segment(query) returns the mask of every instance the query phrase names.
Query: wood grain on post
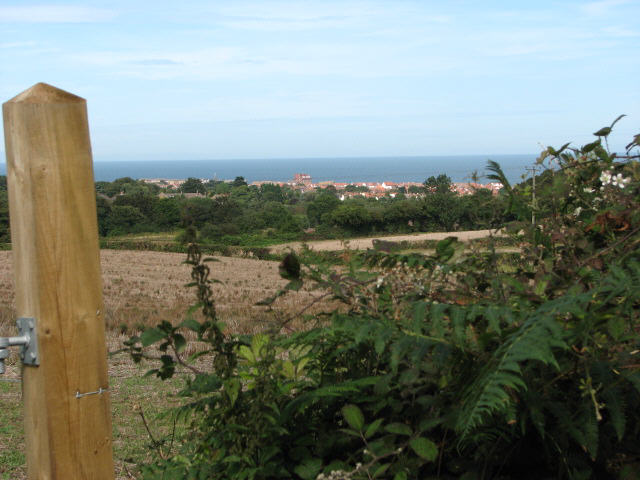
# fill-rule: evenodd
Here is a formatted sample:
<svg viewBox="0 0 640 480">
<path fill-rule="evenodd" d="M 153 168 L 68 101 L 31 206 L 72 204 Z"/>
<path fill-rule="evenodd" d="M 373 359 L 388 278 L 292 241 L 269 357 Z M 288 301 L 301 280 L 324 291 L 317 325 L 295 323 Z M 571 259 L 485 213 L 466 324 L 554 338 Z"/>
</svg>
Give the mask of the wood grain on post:
<svg viewBox="0 0 640 480">
<path fill-rule="evenodd" d="M 76 393 L 93 392 L 108 388 L 105 334 L 94 184 L 86 105 L 84 99 L 40 82 L 3 105 L 12 246 L 13 250 L 17 316 L 36 317 L 40 366 L 22 366 L 27 468 L 29 479 L 73 480 L 114 478 L 112 451 L 110 397 L 108 392 L 76 398 Z"/>
</svg>

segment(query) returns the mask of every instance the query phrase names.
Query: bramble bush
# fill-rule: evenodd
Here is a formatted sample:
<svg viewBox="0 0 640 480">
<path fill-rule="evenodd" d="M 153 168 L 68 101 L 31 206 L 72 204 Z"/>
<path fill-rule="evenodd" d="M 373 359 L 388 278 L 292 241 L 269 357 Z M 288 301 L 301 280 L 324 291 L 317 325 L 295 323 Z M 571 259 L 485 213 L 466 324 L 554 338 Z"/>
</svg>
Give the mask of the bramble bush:
<svg viewBox="0 0 640 480">
<path fill-rule="evenodd" d="M 130 339 L 127 346 L 137 361 L 145 354 L 145 348 L 156 343 L 162 353 L 158 366 L 149 373 L 171 378 L 180 363 L 189 371 L 182 394 L 185 402 L 171 413 L 189 425 L 188 434 L 174 443 L 174 451 L 142 468 L 144 478 L 189 479 L 269 479 L 274 478 L 327 479 L 448 479 L 637 478 L 640 467 L 640 324 L 640 210 L 638 206 L 640 171 L 637 152 L 640 134 L 628 145 L 626 155 L 611 154 L 605 144 L 613 126 L 596 131 L 597 140 L 582 147 L 547 148 L 537 161 L 544 170 L 534 196 L 531 184 L 510 185 L 497 163 L 489 162 L 490 178 L 502 181 L 507 231 L 518 242 L 520 253 L 497 253 L 493 244 L 470 252 L 453 237 L 438 243 L 433 256 L 372 251 L 351 255 L 347 266 L 301 265 L 293 253 L 285 258 L 280 272 L 290 283 L 262 304 L 268 307 L 281 296 L 309 281 L 327 296 L 342 301 L 342 307 L 322 315 L 307 316 L 307 330 L 284 335 L 279 328 L 249 337 L 228 334 L 216 316 L 208 264 L 195 244 L 190 244 L 187 264 L 191 264 L 198 303 L 179 327 L 164 323 Z M 184 329 L 192 330 L 207 348 L 186 359 Z"/>
</svg>

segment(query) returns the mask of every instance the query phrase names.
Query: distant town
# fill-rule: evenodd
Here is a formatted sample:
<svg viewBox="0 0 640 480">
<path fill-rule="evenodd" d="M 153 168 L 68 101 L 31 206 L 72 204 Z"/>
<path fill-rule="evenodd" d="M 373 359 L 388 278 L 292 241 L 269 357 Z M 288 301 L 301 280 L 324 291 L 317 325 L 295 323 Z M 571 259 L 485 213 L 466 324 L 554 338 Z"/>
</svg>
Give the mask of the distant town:
<svg viewBox="0 0 640 480">
<path fill-rule="evenodd" d="M 359 182 L 347 183 L 330 181 L 314 182 L 311 176 L 305 173 L 295 173 L 291 181 L 282 182 L 274 181 L 255 181 L 248 184 L 260 187 L 263 183 L 289 187 L 302 193 L 314 191 L 318 189 L 335 189 L 337 195 L 340 200 L 357 197 L 373 198 L 377 199 L 385 197 L 395 198 L 399 193 L 409 197 L 415 197 L 424 194 L 424 184 L 417 182 Z M 451 190 L 459 195 L 469 195 L 480 189 L 487 189 L 495 195 L 504 187 L 500 182 L 492 182 L 484 184 L 473 182 L 465 183 L 451 183 Z M 143 182 L 156 185 L 169 191 L 167 195 L 171 195 L 170 190 L 178 190 L 186 179 L 171 179 L 153 178 L 151 179 L 142 179 Z M 229 184 L 235 180 L 219 180 Z M 199 179 L 205 184 L 210 179 Z M 195 197 L 201 194 L 190 194 Z"/>
</svg>

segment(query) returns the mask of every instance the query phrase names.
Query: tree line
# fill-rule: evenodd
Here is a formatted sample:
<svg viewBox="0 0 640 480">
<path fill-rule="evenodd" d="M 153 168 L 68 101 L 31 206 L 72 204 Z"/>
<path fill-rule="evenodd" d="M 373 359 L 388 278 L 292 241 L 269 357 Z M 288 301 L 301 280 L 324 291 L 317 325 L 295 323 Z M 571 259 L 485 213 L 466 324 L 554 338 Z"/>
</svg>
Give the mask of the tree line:
<svg viewBox="0 0 640 480">
<path fill-rule="evenodd" d="M 460 196 L 450 190 L 451 180 L 446 174 L 427 178 L 422 187 L 413 187 L 411 193 L 421 193 L 421 196 L 408 196 L 404 190 L 393 191 L 394 196 L 388 195 L 380 199 L 360 197 L 350 198 L 341 201 L 335 188 L 331 187 L 305 192 L 286 186 L 264 184 L 260 186 L 248 185 L 243 177 L 237 177 L 231 182 L 211 180 L 205 182 L 195 178 L 188 178 L 178 190 L 161 187 L 128 177 L 120 178 L 110 182 L 96 181 L 96 196 L 99 233 L 103 237 L 152 232 L 175 232 L 190 226 L 197 227 L 203 241 L 227 244 L 265 244 L 282 241 L 348 237 L 374 234 L 466 230 L 495 227 L 502 223 L 503 199 L 482 188 L 470 195 Z M 6 177 L 0 177 L 0 242 L 9 242 L 9 230 Z M 357 187 L 349 191 L 359 191 Z"/>
</svg>

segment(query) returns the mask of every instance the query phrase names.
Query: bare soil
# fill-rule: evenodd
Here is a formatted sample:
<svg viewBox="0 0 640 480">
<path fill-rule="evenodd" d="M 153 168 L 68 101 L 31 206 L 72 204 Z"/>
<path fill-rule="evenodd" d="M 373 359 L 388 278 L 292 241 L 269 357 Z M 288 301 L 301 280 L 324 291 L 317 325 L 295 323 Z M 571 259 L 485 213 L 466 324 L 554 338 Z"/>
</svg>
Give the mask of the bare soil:
<svg viewBox="0 0 640 480">
<path fill-rule="evenodd" d="M 483 238 L 493 235 L 495 236 L 500 235 L 500 231 L 490 230 L 478 230 L 476 231 L 444 232 L 422 233 L 399 235 L 358 238 L 346 240 L 325 240 L 308 242 L 305 244 L 314 250 L 321 251 L 337 251 L 347 248 L 359 250 L 364 250 L 369 248 L 373 248 L 373 240 L 377 239 L 392 242 L 400 242 L 404 241 L 415 242 L 419 242 L 427 240 L 442 240 L 450 236 L 456 236 L 460 241 L 464 242 L 479 238 Z M 289 242 L 291 243 L 281 244 L 270 248 L 273 252 L 278 253 L 290 250 L 297 250 L 301 248 L 303 244 L 302 242 Z"/>
</svg>

